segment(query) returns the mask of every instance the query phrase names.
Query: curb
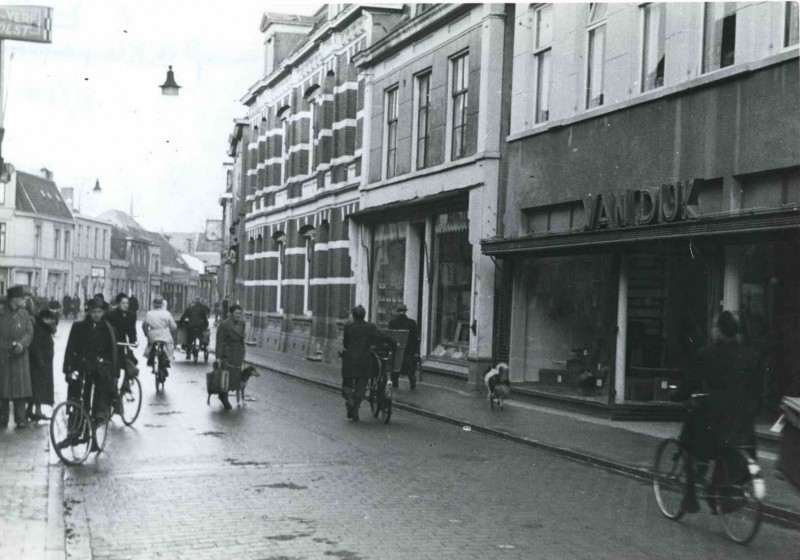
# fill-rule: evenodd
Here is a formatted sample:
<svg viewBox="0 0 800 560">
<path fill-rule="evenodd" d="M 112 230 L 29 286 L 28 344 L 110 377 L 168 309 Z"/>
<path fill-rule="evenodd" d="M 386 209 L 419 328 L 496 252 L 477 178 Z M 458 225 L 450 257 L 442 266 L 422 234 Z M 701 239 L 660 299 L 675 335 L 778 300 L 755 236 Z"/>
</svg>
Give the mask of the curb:
<svg viewBox="0 0 800 560">
<path fill-rule="evenodd" d="M 499 438 L 532 448 L 541 449 L 572 460 L 599 467 L 627 477 L 642 481 L 650 482 L 653 474 L 648 470 L 619 463 L 590 454 L 542 442 L 489 427 L 476 425 L 442 414 L 433 412 L 395 400 L 393 404 L 393 408 L 456 426 L 469 426 L 472 431 Z M 764 521 L 792 529 L 800 530 L 800 513 L 764 503 L 763 508 Z M 271 366 L 245 359 L 247 363 L 304 383 L 318 387 L 339 394 L 340 386 L 322 380 L 310 379 L 288 371 L 281 370 Z"/>
</svg>

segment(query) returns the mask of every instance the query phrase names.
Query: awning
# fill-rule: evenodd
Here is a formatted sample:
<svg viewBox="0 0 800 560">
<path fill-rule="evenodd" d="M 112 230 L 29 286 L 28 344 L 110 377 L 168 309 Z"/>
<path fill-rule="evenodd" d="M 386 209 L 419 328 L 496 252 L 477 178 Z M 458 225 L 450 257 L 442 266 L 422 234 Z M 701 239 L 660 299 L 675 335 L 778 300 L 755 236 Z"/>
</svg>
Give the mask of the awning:
<svg viewBox="0 0 800 560">
<path fill-rule="evenodd" d="M 541 234 L 509 238 L 492 238 L 480 240 L 483 254 L 503 258 L 529 253 L 551 253 L 584 249 L 610 247 L 643 242 L 718 236 L 731 236 L 752 235 L 758 233 L 778 233 L 790 230 L 800 231 L 800 212 L 796 207 L 782 212 L 742 213 L 732 216 L 728 214 L 724 216 L 651 226 L 642 226 L 594 231 L 576 231 L 563 233 Z"/>
<path fill-rule="evenodd" d="M 377 206 L 364 208 L 349 215 L 349 217 L 358 221 L 367 222 L 381 221 L 388 218 L 392 221 L 398 221 L 419 215 L 429 215 L 435 213 L 457 209 L 468 210 L 468 200 L 469 188 L 463 188 L 407 200 L 400 200 Z"/>
</svg>

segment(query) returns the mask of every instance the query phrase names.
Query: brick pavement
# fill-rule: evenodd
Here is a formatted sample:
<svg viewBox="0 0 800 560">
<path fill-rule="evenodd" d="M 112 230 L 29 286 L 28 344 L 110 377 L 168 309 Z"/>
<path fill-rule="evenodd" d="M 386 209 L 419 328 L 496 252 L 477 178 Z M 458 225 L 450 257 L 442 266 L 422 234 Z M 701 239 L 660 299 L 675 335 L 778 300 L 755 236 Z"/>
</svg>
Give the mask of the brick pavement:
<svg viewBox="0 0 800 560">
<path fill-rule="evenodd" d="M 469 390 L 464 382 L 439 375 L 425 373 L 424 380 L 413 393 L 409 388 L 407 379 L 401 379 L 400 389 L 394 393 L 396 402 L 447 421 L 468 425 L 492 434 L 508 437 L 518 442 L 545 448 L 581 460 L 623 471 L 630 475 L 641 477 L 647 475 L 659 439 L 677 435 L 681 424 L 672 422 L 625 422 L 613 421 L 513 400 L 506 401 L 505 411 L 490 410 L 486 399 Z M 339 365 L 309 361 L 297 356 L 247 346 L 247 359 L 260 366 L 338 390 L 340 379 Z M 774 475 L 775 457 L 765 452 L 759 459 L 766 480 L 768 492 L 766 502 L 771 512 L 777 516 L 800 524 L 800 494 Z"/>
</svg>

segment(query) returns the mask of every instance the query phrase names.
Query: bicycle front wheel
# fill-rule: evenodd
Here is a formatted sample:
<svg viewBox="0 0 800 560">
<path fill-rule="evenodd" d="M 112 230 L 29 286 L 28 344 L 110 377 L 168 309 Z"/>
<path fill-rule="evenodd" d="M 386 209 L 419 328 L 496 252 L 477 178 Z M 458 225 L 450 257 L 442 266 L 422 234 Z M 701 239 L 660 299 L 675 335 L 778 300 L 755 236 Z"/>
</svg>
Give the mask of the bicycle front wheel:
<svg viewBox="0 0 800 560">
<path fill-rule="evenodd" d="M 718 499 L 718 515 L 720 522 L 729 538 L 736 543 L 742 545 L 749 544 L 756 536 L 761 525 L 763 505 L 759 497 L 763 492 L 763 480 L 760 476 L 759 468 L 750 458 L 745 455 L 748 466 L 755 465 L 755 475 L 752 469 L 748 473 L 747 479 L 741 484 L 735 484 L 724 487 L 726 496 Z M 759 491 L 757 485 L 762 485 Z"/>
<path fill-rule="evenodd" d="M 128 387 L 120 394 L 121 408 L 120 413 L 123 423 L 127 426 L 131 426 L 139 416 L 142 404 L 142 391 L 141 384 L 138 378 L 133 378 L 128 381 Z"/>
<path fill-rule="evenodd" d="M 50 424 L 50 437 L 51 443 L 59 458 L 65 465 L 77 465 L 83 463 L 90 453 L 93 430 L 91 419 L 79 403 L 71 401 L 61 402 L 52 412 Z"/>
<path fill-rule="evenodd" d="M 371 412 L 373 417 L 377 417 L 380 413 L 380 407 L 378 391 L 377 386 L 375 379 L 370 379 L 368 387 L 368 398 Z"/>
<path fill-rule="evenodd" d="M 681 507 L 686 482 L 683 453 L 678 441 L 672 437 L 662 441 L 657 448 L 652 472 L 653 488 L 656 501 L 661 512 L 664 516 L 672 520 L 678 520 L 683 516 L 684 512 Z"/>
</svg>

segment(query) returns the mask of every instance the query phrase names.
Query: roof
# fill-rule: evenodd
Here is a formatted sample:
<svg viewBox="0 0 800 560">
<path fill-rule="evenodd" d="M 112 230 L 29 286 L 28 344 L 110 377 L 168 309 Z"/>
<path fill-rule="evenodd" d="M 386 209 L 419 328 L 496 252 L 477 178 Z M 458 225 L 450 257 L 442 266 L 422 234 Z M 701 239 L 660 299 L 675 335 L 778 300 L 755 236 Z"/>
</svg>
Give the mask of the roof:
<svg viewBox="0 0 800 560">
<path fill-rule="evenodd" d="M 262 17 L 260 29 L 263 33 L 272 24 L 283 24 L 307 26 L 312 26 L 316 23 L 317 19 L 315 16 L 309 16 L 269 12 L 265 12 Z"/>
<path fill-rule="evenodd" d="M 180 256 L 187 264 L 191 269 L 196 271 L 200 274 L 203 274 L 205 271 L 205 263 L 200 259 L 190 254 L 185 253 L 181 253 Z"/>
<path fill-rule="evenodd" d="M 163 234 L 174 248 L 180 252 L 192 254 L 203 252 L 221 252 L 223 248 L 222 240 L 208 240 L 205 233 L 201 232 L 165 232 Z"/>
<path fill-rule="evenodd" d="M 18 211 L 30 212 L 35 214 L 72 220 L 72 215 L 59 190 L 54 182 L 35 175 L 17 171 L 16 176 L 16 207 Z"/>
<path fill-rule="evenodd" d="M 190 270 L 190 267 L 183 260 L 175 249 L 163 235 L 146 230 L 128 214 L 119 210 L 110 210 L 97 217 L 109 221 L 122 230 L 128 235 L 144 239 L 160 247 L 161 261 L 162 266 Z"/>
</svg>

